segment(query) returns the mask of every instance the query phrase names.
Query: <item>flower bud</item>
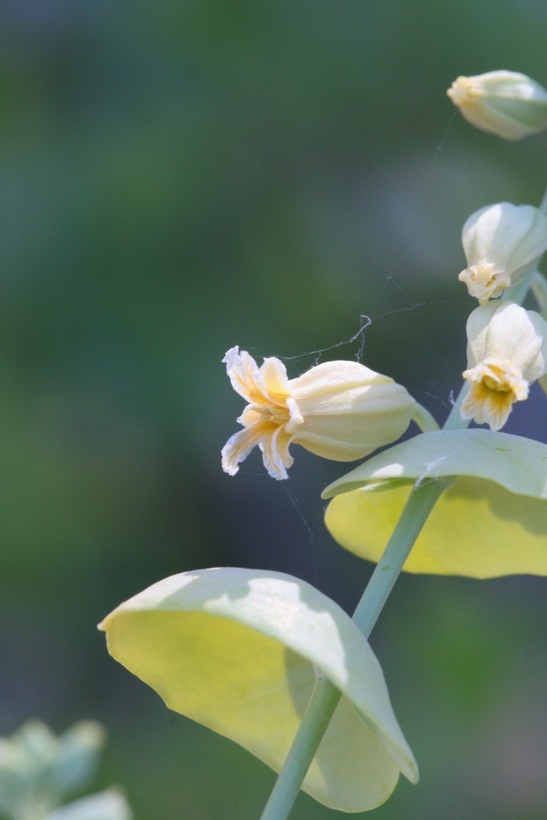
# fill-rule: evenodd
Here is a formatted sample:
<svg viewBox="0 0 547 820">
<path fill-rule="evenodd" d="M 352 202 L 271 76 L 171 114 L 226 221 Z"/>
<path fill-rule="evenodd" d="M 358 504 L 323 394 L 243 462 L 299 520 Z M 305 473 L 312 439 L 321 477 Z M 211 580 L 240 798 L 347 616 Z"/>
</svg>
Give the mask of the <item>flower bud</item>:
<svg viewBox="0 0 547 820">
<path fill-rule="evenodd" d="M 238 421 L 244 428 L 230 438 L 222 451 L 222 467 L 228 474 L 235 475 L 239 465 L 256 445 L 261 449 L 265 466 L 269 474 L 276 479 L 287 479 L 287 469 L 294 463 L 288 449 L 291 443 L 299 444 L 311 452 L 325 458 L 340 461 L 349 461 L 363 457 L 379 447 L 398 439 L 406 429 L 413 415 L 420 416 L 420 407 L 404 388 L 388 377 L 377 373 L 356 362 L 334 361 L 315 366 L 298 378 L 289 380 L 283 363 L 277 358 L 266 358 L 260 368 L 249 354 L 234 347 L 227 352 L 224 360 L 233 388 L 249 402 Z"/>
<path fill-rule="evenodd" d="M 466 284 L 470 295 L 482 302 L 500 296 L 504 289 L 521 281 L 536 267 L 547 246 L 547 217 L 538 209 L 529 205 L 516 206 L 505 202 L 482 208 L 471 215 L 464 224 L 462 232 L 462 242 L 467 261 L 468 267 L 460 273 L 458 278 Z"/>
<path fill-rule="evenodd" d="M 516 140 L 547 129 L 547 91 L 539 84 L 525 75 L 505 70 L 498 70 L 475 76 L 467 77 L 461 76 L 456 79 L 447 93 L 466 119 L 481 130 L 492 133 L 509 140 Z"/>
<path fill-rule="evenodd" d="M 469 382 L 470 388 L 461 408 L 462 419 L 474 419 L 478 424 L 487 423 L 493 431 L 501 429 L 509 416 L 514 402 L 525 400 L 528 396 L 530 384 L 546 374 L 547 360 L 547 324 L 538 313 L 526 310 L 509 300 L 480 306 L 470 314 L 467 324 L 468 346 L 467 350 L 468 368 L 462 375 Z"/>
</svg>

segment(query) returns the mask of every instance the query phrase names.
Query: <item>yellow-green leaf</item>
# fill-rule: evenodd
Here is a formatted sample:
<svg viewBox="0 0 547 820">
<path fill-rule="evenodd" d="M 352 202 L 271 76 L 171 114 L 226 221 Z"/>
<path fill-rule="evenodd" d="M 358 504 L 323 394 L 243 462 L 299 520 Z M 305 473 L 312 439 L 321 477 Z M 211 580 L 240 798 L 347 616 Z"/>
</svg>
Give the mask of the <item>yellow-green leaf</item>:
<svg viewBox="0 0 547 820">
<path fill-rule="evenodd" d="M 185 573 L 165 579 L 120 605 L 99 626 L 106 631 L 110 654 L 159 693 L 169 707 L 234 740 L 277 771 L 282 767 L 311 693 L 317 669 L 344 693 L 302 787 L 310 796 L 331 807 L 350 812 L 369 810 L 384 802 L 395 787 L 400 770 L 414 783 L 417 779 L 417 766 L 393 713 L 381 668 L 366 640 L 351 619 L 336 603 L 303 581 L 281 573 L 229 568 L 218 568 Z"/>
<path fill-rule="evenodd" d="M 377 561 L 381 555 L 415 481 L 451 477 L 456 481 L 438 500 L 403 568 L 408 572 L 463 575 L 478 578 L 525 573 L 547 575 L 547 445 L 512 435 L 484 430 L 459 430 L 426 433 L 394 447 L 370 459 L 328 487 L 323 495 L 330 496 L 340 493 L 330 504 L 326 513 L 326 524 L 333 536 L 342 546 L 368 560 Z"/>
</svg>

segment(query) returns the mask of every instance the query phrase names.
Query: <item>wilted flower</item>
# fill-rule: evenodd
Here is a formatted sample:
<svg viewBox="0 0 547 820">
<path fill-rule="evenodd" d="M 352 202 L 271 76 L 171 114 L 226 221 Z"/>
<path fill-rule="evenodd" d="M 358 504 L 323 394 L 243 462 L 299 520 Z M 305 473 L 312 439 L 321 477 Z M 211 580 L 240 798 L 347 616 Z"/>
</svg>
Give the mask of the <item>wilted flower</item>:
<svg viewBox="0 0 547 820">
<path fill-rule="evenodd" d="M 475 76 L 467 77 L 461 76 L 456 79 L 447 93 L 466 119 L 481 130 L 492 133 L 509 140 L 516 140 L 547 129 L 547 91 L 539 84 L 525 75 L 505 70 L 498 70 Z"/>
<path fill-rule="evenodd" d="M 525 400 L 528 396 L 530 384 L 545 374 L 547 362 L 547 324 L 538 313 L 526 310 L 512 302 L 505 301 L 480 306 L 470 314 L 467 324 L 468 346 L 467 350 L 468 368 L 462 375 L 470 384 L 469 392 L 462 405 L 461 412 L 462 419 L 473 419 L 478 423 L 486 423 L 494 430 L 502 429 L 511 411 L 513 402 Z"/>
<path fill-rule="evenodd" d="M 504 289 L 524 279 L 536 266 L 547 247 L 547 217 L 538 209 L 529 205 L 516 206 L 507 202 L 484 207 L 472 214 L 463 225 L 462 240 L 468 267 L 459 274 L 459 279 L 465 283 L 470 295 L 482 302 L 500 296 Z"/>
<path fill-rule="evenodd" d="M 264 465 L 272 478 L 285 479 L 293 460 L 289 452 L 289 444 L 295 443 L 322 457 L 339 461 L 350 461 L 364 456 L 381 446 L 396 440 L 405 430 L 414 414 L 420 416 L 420 407 L 404 388 L 388 377 L 377 373 L 356 362 L 334 361 L 315 366 L 298 378 L 289 380 L 283 363 L 277 358 L 265 358 L 260 368 L 249 354 L 235 346 L 227 352 L 224 360 L 233 387 L 248 403 L 238 421 L 244 428 L 229 439 L 222 451 L 222 467 L 228 474 L 235 475 L 239 465 L 257 444 L 262 451 Z"/>
</svg>

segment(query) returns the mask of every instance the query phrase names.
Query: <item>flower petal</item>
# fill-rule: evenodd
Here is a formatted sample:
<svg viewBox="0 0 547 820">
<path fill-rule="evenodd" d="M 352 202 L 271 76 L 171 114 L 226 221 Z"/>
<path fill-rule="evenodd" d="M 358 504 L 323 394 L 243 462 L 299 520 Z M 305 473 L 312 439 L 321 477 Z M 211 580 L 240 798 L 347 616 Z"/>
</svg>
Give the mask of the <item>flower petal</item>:
<svg viewBox="0 0 547 820">
<path fill-rule="evenodd" d="M 269 475 L 273 478 L 279 480 L 288 479 L 287 470 L 292 465 L 294 460 L 289 453 L 289 445 L 291 441 L 291 437 L 284 433 L 282 428 L 278 427 L 271 435 L 264 437 L 260 444 L 260 448 L 263 454 L 263 462 Z"/>
<path fill-rule="evenodd" d="M 270 402 L 284 406 L 289 393 L 289 382 L 284 364 L 277 357 L 269 357 L 264 359 L 263 363 L 259 371 L 264 392 L 264 394 Z"/>
<path fill-rule="evenodd" d="M 257 385 L 257 380 L 260 381 L 258 366 L 255 361 L 246 350 L 239 353 L 239 346 L 234 346 L 227 351 L 222 361 L 227 367 L 227 374 L 230 379 L 233 389 L 240 395 L 249 402 L 253 402 L 251 396 L 259 389 Z"/>
<path fill-rule="evenodd" d="M 223 470 L 230 475 L 235 475 L 239 469 L 238 464 L 245 460 L 254 447 L 258 445 L 264 437 L 264 433 L 260 424 L 256 424 L 239 431 L 231 436 L 221 451 L 222 465 Z"/>
</svg>

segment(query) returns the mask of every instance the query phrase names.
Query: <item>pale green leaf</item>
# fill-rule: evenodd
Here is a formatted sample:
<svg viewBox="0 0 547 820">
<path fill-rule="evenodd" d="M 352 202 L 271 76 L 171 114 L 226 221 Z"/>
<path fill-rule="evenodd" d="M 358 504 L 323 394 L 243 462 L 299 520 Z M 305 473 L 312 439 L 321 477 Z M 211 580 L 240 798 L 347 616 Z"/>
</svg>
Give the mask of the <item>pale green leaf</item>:
<svg viewBox="0 0 547 820">
<path fill-rule="evenodd" d="M 304 782 L 303 789 L 323 804 L 349 812 L 371 809 L 385 801 L 397 783 L 399 770 L 416 783 L 417 766 L 393 714 L 381 668 L 366 640 L 345 612 L 315 588 L 296 578 L 280 573 L 229 568 L 219 568 L 185 573 L 163 580 L 121 605 L 102 622 L 111 655 L 158 692 L 169 707 L 234 740 L 278 772 L 283 765 L 312 690 L 316 668 L 342 691 L 342 698 Z"/>
<path fill-rule="evenodd" d="M 372 458 L 328 487 L 324 495 L 340 494 L 330 504 L 326 513 L 326 524 L 334 538 L 343 546 L 363 558 L 378 562 L 415 482 L 453 476 L 456 480 L 437 502 L 403 568 L 408 572 L 462 575 L 479 578 L 525 573 L 547 575 L 547 445 L 512 435 L 481 430 L 427 432 Z"/>
<path fill-rule="evenodd" d="M 547 445 L 537 441 L 509 434 L 481 429 L 424 432 L 369 459 L 328 486 L 322 494 L 325 499 L 372 483 L 376 484 L 386 480 L 402 482 L 457 476 L 466 476 L 494 481 L 513 493 L 547 499 Z"/>
</svg>

